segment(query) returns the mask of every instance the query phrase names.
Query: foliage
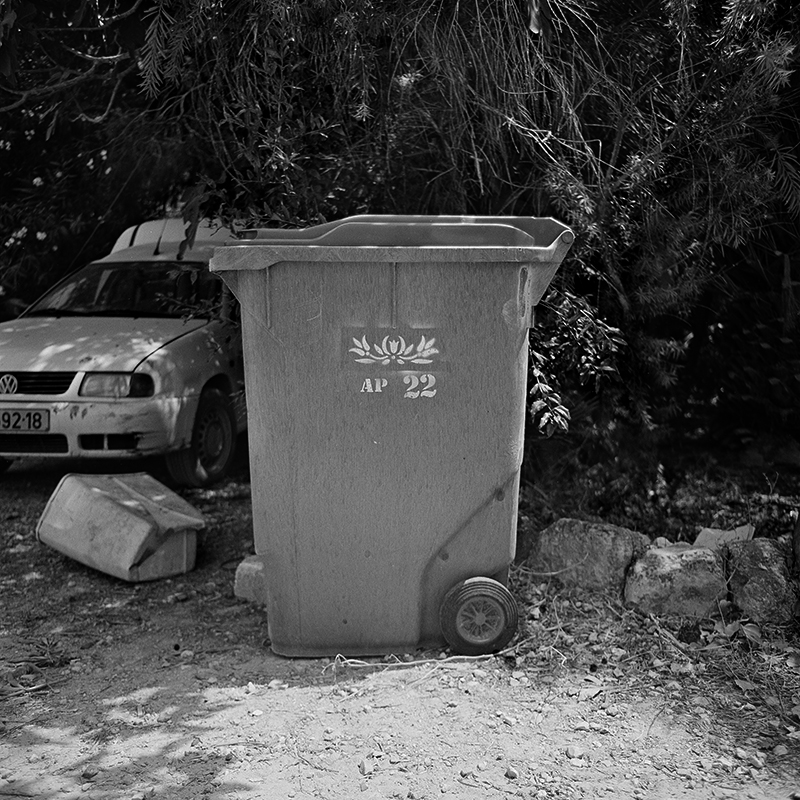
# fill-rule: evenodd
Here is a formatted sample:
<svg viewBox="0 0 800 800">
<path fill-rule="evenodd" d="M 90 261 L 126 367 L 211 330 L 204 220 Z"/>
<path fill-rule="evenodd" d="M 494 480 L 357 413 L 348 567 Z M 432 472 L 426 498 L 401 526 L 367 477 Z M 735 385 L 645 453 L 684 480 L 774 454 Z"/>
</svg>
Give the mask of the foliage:
<svg viewBox="0 0 800 800">
<path fill-rule="evenodd" d="M 684 375 L 687 356 L 699 363 L 697 313 L 705 297 L 727 273 L 721 254 L 742 247 L 779 218 L 800 212 L 800 181 L 795 153 L 797 105 L 792 85 L 798 10 L 778 0 L 654 0 L 650 3 L 550 0 L 532 26 L 518 0 L 408 0 L 314 0 L 291 4 L 260 0 L 217 3 L 194 0 L 76 0 L 64 3 L 3 0 L 0 15 L 0 109 L 14 125 L 27 118 L 42 153 L 51 152 L 56 133 L 85 160 L 109 148 L 111 131 L 147 131 L 139 212 L 177 196 L 179 188 L 194 183 L 188 214 L 219 213 L 227 220 L 264 225 L 303 225 L 359 212 L 558 215 L 574 228 L 579 237 L 558 277 L 550 314 L 561 327 L 560 339 L 550 336 L 532 375 L 534 414 L 545 433 L 565 422 L 562 399 L 576 391 L 595 421 L 623 414 L 649 427 L 678 417 L 692 398 Z M 19 160 L 0 220 L 18 245 L 20 230 L 45 232 L 37 214 L 82 218 L 85 188 L 76 171 L 68 186 L 81 191 L 81 211 L 48 201 L 16 207 L 17 195 L 40 176 Z M 85 213 L 74 232 L 82 236 L 116 213 L 118 200 L 107 191 L 96 192 L 98 208 Z M 580 327 L 589 308 L 596 327 L 617 331 L 601 353 L 586 352 L 587 333 Z M 129 194 L 122 176 L 142 174 L 121 159 L 116 187 Z M 125 154 L 139 153 L 143 139 L 126 136 L 119 147 Z M 27 255 L 38 252 L 27 234 Z M 63 152 L 52 164 L 62 173 Z"/>
<path fill-rule="evenodd" d="M 325 0 L 288 6 L 264 0 L 249 0 L 227 7 L 184 0 L 162 0 L 152 12 L 143 61 L 144 81 L 152 93 L 164 92 L 207 131 L 226 170 L 226 181 L 210 184 L 210 196 L 240 217 L 275 224 L 296 224 L 358 212 L 559 214 L 580 236 L 558 286 L 590 301 L 601 319 L 623 332 L 627 345 L 615 355 L 627 393 L 611 397 L 648 425 L 678 414 L 674 395 L 690 332 L 688 318 L 719 269 L 715 256 L 720 246 L 739 247 L 764 226 L 769 210 L 800 211 L 800 177 L 791 147 L 792 109 L 786 108 L 794 57 L 793 13 L 774 1 L 732 0 L 724 5 L 673 0 L 650 4 L 551 2 L 538 36 L 529 31 L 517 2 L 410 2 L 400 6 L 375 0 Z"/>
<path fill-rule="evenodd" d="M 736 265 L 704 300 L 704 313 L 695 328 L 697 340 L 689 343 L 690 372 L 683 388 L 687 396 L 686 426 L 709 433 L 714 440 L 729 444 L 746 443 L 762 432 L 781 437 L 794 436 L 800 439 L 800 357 L 796 347 L 797 311 L 790 253 L 768 249 L 763 241 L 743 253 L 730 256 Z"/>
<path fill-rule="evenodd" d="M 602 521 L 640 531 L 650 538 L 665 537 L 671 541 L 693 542 L 701 527 L 731 530 L 743 525 L 753 525 L 755 537 L 790 537 L 797 523 L 797 509 L 800 504 L 800 473 L 790 466 L 744 466 L 736 452 L 707 440 L 694 442 L 670 433 L 643 432 L 634 426 L 613 421 L 597 429 L 575 414 L 569 435 L 556 435 L 552 439 L 528 441 L 527 463 L 523 473 L 520 508 L 525 522 L 522 529 L 540 530 L 561 517 Z"/>
<path fill-rule="evenodd" d="M 588 302 L 568 291 L 558 292 L 552 291 L 539 307 L 538 324 L 531 332 L 530 367 L 530 412 L 535 429 L 540 434 L 551 436 L 557 432 L 566 433 L 569 427 L 570 415 L 559 394 L 550 384 L 554 382 L 573 390 L 573 402 L 575 397 L 574 390 L 588 387 L 595 396 L 602 390 L 609 392 L 618 379 L 616 364 L 618 354 L 625 344 L 620 331 L 602 321 Z"/>
<path fill-rule="evenodd" d="M 7 179 L 0 191 L 0 226 L 6 233 L 0 245 L 0 282 L 30 300 L 67 272 L 108 251 L 123 227 L 160 213 L 189 158 L 179 139 L 166 136 L 161 125 L 134 114 L 113 114 L 102 126 L 62 125 L 58 139 L 49 141 L 44 137 L 41 120 L 32 115 L 28 134 L 14 130 L 1 140 L 6 147 L 0 151 L 0 169 Z"/>
<path fill-rule="evenodd" d="M 104 0 L 31 3 L 23 0 L 4 0 L 0 5 L 0 172 L 4 177 L 0 190 L 0 284 L 29 301 L 67 272 L 108 251 L 118 234 L 127 226 L 163 212 L 166 203 L 174 201 L 202 158 L 203 143 L 186 137 L 181 120 L 166 118 L 140 93 L 136 49 L 145 36 L 141 15 L 142 1 Z"/>
</svg>

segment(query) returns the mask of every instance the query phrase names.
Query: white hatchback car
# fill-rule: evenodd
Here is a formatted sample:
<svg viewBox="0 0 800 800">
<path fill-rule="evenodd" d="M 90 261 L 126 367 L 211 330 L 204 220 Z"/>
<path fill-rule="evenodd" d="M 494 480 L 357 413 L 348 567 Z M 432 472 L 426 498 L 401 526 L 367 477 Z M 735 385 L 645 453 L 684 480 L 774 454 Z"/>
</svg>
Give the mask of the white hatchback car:
<svg viewBox="0 0 800 800">
<path fill-rule="evenodd" d="M 229 231 L 206 224 L 199 229 L 192 248 L 179 252 L 186 230 L 181 219 L 151 221 L 124 231 L 108 256 L 91 263 L 59 282 L 18 318 L 0 324 L 0 473 L 19 457 L 137 458 L 163 454 L 170 477 L 179 485 L 204 486 L 223 478 L 233 462 L 237 434 L 246 426 L 241 339 L 235 317 L 237 306 L 226 286 L 207 269 L 213 249 L 236 240 Z"/>
</svg>

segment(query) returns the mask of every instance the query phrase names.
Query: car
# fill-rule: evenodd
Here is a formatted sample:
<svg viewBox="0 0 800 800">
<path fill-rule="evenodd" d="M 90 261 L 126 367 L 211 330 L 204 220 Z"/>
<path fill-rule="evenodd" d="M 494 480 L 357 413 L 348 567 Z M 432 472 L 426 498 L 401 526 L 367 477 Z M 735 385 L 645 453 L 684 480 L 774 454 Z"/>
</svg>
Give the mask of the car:
<svg viewBox="0 0 800 800">
<path fill-rule="evenodd" d="M 131 459 L 162 455 L 171 481 L 180 486 L 204 487 L 220 480 L 232 469 L 238 435 L 246 428 L 243 357 L 236 299 L 207 265 L 214 250 L 238 240 L 230 231 L 209 221 L 202 222 L 191 247 L 186 247 L 186 226 L 180 218 L 150 221 L 125 230 L 107 256 L 92 262 L 63 279 L 14 320 L 0 323 L 0 474 L 16 459 L 33 457 Z"/>
</svg>

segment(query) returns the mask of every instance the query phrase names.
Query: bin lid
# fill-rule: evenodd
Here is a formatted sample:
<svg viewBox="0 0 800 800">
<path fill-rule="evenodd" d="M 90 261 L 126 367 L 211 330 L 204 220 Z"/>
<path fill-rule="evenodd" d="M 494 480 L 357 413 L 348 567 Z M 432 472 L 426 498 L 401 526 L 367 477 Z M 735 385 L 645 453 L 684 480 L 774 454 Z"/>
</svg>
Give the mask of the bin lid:
<svg viewBox="0 0 800 800">
<path fill-rule="evenodd" d="M 442 262 L 483 261 L 560 263 L 575 238 L 569 227 L 551 218 L 397 215 L 360 215 L 303 229 L 263 229 L 244 231 L 244 239 L 217 250 L 211 261 L 211 271 L 262 269 L 276 263 L 320 261 L 343 262 L 349 261 Z"/>
<path fill-rule="evenodd" d="M 540 244 L 557 236 L 565 230 L 565 225 L 550 217 L 443 215 L 356 215 L 302 229 L 259 228 L 242 230 L 239 235 L 245 240 L 259 239 L 285 242 L 289 240 L 300 240 L 306 242 L 319 237 L 335 228 L 355 222 L 387 224 L 414 224 L 418 225 L 437 224 L 486 225 L 509 225 L 525 231 Z"/>
</svg>

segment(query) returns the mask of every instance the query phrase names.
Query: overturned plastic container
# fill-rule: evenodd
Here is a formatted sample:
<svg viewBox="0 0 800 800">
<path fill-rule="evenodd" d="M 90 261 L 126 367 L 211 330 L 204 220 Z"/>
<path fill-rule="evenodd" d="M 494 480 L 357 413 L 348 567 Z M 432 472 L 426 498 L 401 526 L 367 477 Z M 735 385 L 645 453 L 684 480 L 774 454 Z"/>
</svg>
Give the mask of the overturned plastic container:
<svg viewBox="0 0 800 800">
<path fill-rule="evenodd" d="M 115 475 L 66 474 L 61 480 L 48 501 L 36 527 L 37 538 L 45 544 L 85 565 L 130 582 L 148 581 L 188 572 L 195 567 L 197 532 L 206 526 L 203 516 L 186 501 L 146 473 Z"/>
<path fill-rule="evenodd" d="M 504 581 L 515 551 L 519 477 L 523 453 L 529 332 L 533 311 L 573 241 L 572 231 L 550 218 L 367 216 L 353 217 L 300 231 L 259 230 L 248 241 L 216 251 L 211 264 L 241 301 L 249 426 L 254 537 L 273 651 L 287 656 L 374 655 L 448 643 L 461 653 L 484 653 L 503 648 L 517 629 L 517 609 Z"/>
</svg>

